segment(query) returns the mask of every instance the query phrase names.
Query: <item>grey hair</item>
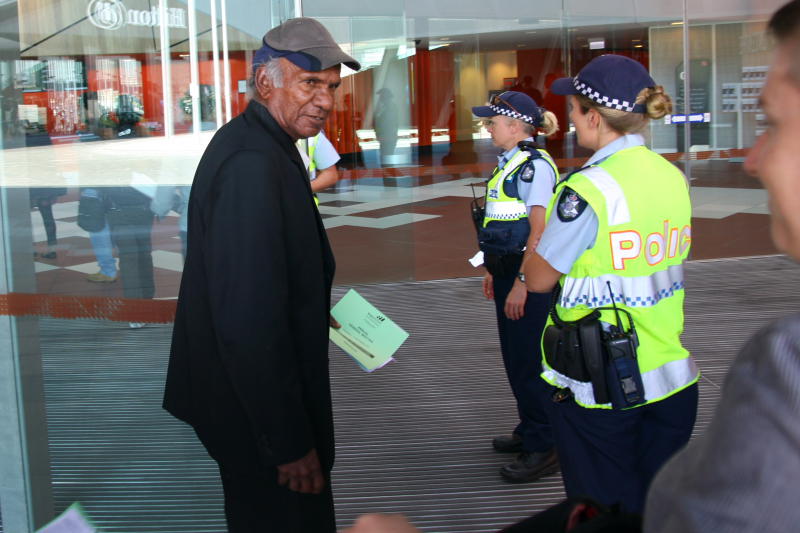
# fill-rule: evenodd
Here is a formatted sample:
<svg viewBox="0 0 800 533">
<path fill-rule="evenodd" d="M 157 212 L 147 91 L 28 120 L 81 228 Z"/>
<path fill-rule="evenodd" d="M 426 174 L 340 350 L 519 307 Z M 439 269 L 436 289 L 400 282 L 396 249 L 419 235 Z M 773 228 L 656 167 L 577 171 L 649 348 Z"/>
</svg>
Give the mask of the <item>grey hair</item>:
<svg viewBox="0 0 800 533">
<path fill-rule="evenodd" d="M 254 64 L 252 71 L 253 75 L 250 81 L 250 88 L 255 90 L 255 75 L 259 68 L 264 67 L 273 87 L 277 87 L 279 88 L 283 86 L 283 70 L 280 62 L 280 58 L 271 58 L 265 62 Z"/>
</svg>

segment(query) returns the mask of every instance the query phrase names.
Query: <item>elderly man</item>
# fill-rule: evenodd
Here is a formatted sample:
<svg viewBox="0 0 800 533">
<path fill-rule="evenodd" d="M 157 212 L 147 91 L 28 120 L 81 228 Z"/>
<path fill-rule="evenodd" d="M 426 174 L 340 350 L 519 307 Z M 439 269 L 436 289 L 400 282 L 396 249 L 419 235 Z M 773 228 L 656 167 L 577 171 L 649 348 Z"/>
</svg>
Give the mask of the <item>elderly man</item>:
<svg viewBox="0 0 800 533">
<path fill-rule="evenodd" d="M 328 364 L 328 318 L 334 261 L 322 223 L 315 206 L 304 164 L 294 142 L 318 134 L 332 108 L 334 93 L 340 83 L 340 63 L 359 70 L 360 64 L 342 51 L 322 24 L 309 18 L 291 19 L 268 32 L 254 58 L 254 97 L 245 112 L 220 129 L 209 145 L 197 169 L 189 203 L 188 250 L 178 302 L 164 402 L 167 411 L 191 425 L 221 471 L 226 516 L 230 532 L 334 532 L 335 526 L 330 477 L 335 453 Z"/>
</svg>

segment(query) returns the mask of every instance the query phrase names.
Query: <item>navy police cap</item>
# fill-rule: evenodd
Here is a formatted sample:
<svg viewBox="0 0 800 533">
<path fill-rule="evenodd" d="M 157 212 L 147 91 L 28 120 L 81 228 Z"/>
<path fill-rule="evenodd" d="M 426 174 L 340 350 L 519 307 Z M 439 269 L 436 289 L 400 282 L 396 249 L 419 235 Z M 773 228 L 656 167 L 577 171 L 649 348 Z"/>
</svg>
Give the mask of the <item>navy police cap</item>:
<svg viewBox="0 0 800 533">
<path fill-rule="evenodd" d="M 544 112 L 531 97 L 523 93 L 515 91 L 506 91 L 498 95 L 493 96 L 489 104 L 484 106 L 476 106 L 472 107 L 473 114 L 478 117 L 490 117 L 498 115 L 503 115 L 518 119 L 535 126 L 541 126 L 542 114 Z"/>
<path fill-rule="evenodd" d="M 553 82 L 551 89 L 553 93 L 563 95 L 573 95 L 582 94 L 597 103 L 610 108 L 630 112 L 646 113 L 646 106 L 642 104 L 635 104 L 636 98 L 642 89 L 656 86 L 655 82 L 644 67 L 638 62 L 625 56 L 606 54 L 597 57 L 591 61 L 573 78 L 561 78 Z"/>
</svg>

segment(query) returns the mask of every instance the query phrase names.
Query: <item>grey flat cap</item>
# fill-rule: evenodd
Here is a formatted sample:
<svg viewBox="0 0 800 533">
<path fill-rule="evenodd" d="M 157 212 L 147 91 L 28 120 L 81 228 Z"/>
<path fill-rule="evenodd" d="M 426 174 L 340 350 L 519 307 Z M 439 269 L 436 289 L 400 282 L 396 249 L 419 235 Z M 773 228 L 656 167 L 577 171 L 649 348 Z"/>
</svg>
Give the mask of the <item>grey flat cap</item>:
<svg viewBox="0 0 800 533">
<path fill-rule="evenodd" d="M 324 70 L 343 63 L 355 71 L 361 68 L 359 62 L 344 52 L 334 40 L 329 31 L 317 20 L 305 17 L 300 17 L 288 20 L 267 32 L 263 39 L 264 46 L 269 48 L 269 57 L 284 57 L 305 70 L 314 71 Z"/>
</svg>

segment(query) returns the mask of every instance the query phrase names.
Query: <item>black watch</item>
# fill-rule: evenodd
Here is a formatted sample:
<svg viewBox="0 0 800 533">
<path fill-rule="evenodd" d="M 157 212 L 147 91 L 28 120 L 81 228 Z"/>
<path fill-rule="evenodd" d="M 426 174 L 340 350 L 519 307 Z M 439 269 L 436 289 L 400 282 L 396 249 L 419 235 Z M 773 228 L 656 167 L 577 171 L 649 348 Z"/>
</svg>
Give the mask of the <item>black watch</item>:
<svg viewBox="0 0 800 533">
<path fill-rule="evenodd" d="M 522 272 L 518 272 L 516 276 L 522 283 L 526 283 L 526 278 L 524 273 Z"/>
</svg>

